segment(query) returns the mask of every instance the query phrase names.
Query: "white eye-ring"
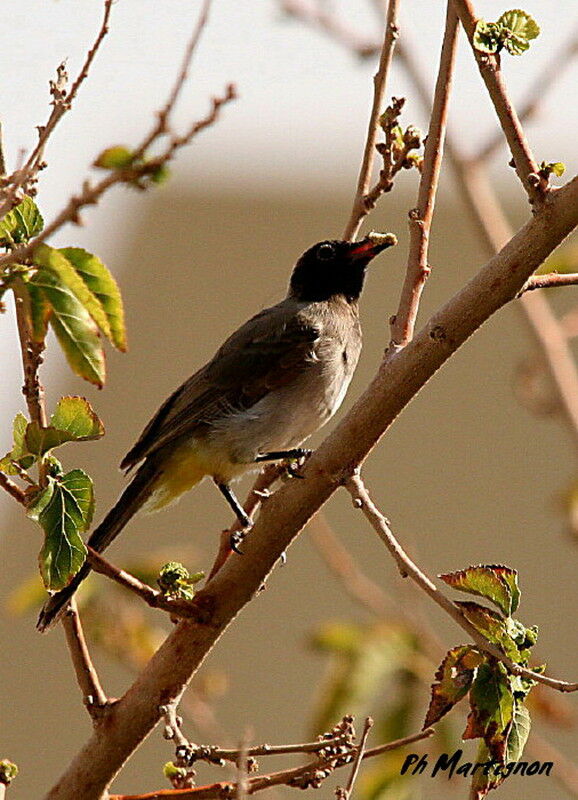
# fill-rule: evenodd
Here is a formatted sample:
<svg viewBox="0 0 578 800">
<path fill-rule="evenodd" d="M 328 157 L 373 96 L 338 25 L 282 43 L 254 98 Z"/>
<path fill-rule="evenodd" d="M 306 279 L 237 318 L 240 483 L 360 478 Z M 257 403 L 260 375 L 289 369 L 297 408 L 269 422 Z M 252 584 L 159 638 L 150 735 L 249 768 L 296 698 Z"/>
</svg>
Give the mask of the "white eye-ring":
<svg viewBox="0 0 578 800">
<path fill-rule="evenodd" d="M 323 243 L 318 247 L 317 251 L 317 255 L 318 259 L 325 261 L 333 259 L 336 253 L 336 249 L 334 245 L 330 243 Z"/>
</svg>

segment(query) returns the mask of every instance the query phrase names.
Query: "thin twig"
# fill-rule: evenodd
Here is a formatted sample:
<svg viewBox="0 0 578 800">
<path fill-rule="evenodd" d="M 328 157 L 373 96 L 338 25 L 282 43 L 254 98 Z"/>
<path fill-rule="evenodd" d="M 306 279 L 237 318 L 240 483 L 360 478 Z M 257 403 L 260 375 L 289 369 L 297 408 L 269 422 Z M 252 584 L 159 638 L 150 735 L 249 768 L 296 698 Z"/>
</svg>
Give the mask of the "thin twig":
<svg viewBox="0 0 578 800">
<path fill-rule="evenodd" d="M 247 746 L 248 736 L 246 732 L 239 746 L 239 755 L 237 761 L 237 776 L 235 795 L 236 800 L 246 800 L 248 793 L 248 763 Z"/>
<path fill-rule="evenodd" d="M 230 83 L 222 96 L 212 98 L 210 111 L 207 115 L 193 124 L 184 135 L 171 138 L 161 153 L 148 161 L 113 171 L 94 186 L 86 180 L 79 195 L 71 197 L 66 206 L 48 226 L 34 239 L 24 246 L 19 247 L 0 258 L 0 267 L 27 259 L 38 245 L 66 224 L 70 222 L 80 224 L 79 212 L 84 207 L 96 204 L 102 195 L 112 186 L 122 183 L 134 185 L 139 179 L 153 173 L 173 157 L 177 149 L 190 143 L 196 135 L 214 123 L 218 118 L 221 107 L 236 98 L 235 87 Z"/>
<path fill-rule="evenodd" d="M 537 289 L 551 288 L 574 285 L 578 285 L 578 273 L 549 273 L 545 274 L 537 275 L 531 277 L 521 291 L 520 294 Z"/>
<path fill-rule="evenodd" d="M 344 485 L 353 498 L 354 506 L 362 510 L 364 514 L 395 560 L 402 577 L 409 577 L 464 630 L 470 635 L 478 647 L 503 663 L 513 674 L 523 676 L 544 684 L 562 692 L 571 692 L 578 691 L 578 683 L 571 683 L 546 676 L 520 666 L 507 657 L 498 647 L 491 643 L 469 622 L 456 605 L 440 592 L 428 576 L 420 570 L 403 549 L 392 532 L 388 521 L 371 500 L 360 474 L 356 472 Z"/>
<path fill-rule="evenodd" d="M 209 12 L 212 0 L 204 0 L 202 8 L 184 53 L 182 64 L 166 102 L 157 114 L 157 123 L 143 140 L 135 152 L 136 157 L 142 157 L 153 143 L 160 137 L 169 132 L 169 120 L 187 79 L 194 55 L 204 29 L 207 25 Z"/>
<path fill-rule="evenodd" d="M 534 157 L 515 109 L 509 95 L 500 67 L 500 55 L 491 55 L 478 51 L 473 45 L 473 35 L 478 18 L 470 0 L 452 0 L 470 42 L 481 75 L 490 96 L 512 155 L 516 171 L 532 203 L 541 203 L 545 194 L 548 190 L 548 181 L 538 175 L 538 165 Z"/>
<path fill-rule="evenodd" d="M 189 600 L 167 597 L 161 592 L 152 588 L 124 570 L 118 568 L 108 561 L 98 552 L 88 547 L 87 561 L 95 572 L 102 574 L 137 595 L 152 608 L 158 608 L 168 612 L 178 618 L 197 618 L 198 612 Z"/>
<path fill-rule="evenodd" d="M 109 29 L 108 25 L 113 3 L 113 0 L 105 0 L 103 20 L 93 45 L 88 52 L 84 63 L 69 92 L 65 93 L 64 86 L 53 88 L 53 107 L 46 125 L 39 128 L 39 136 L 38 141 L 24 165 L 12 175 L 9 181 L 9 190 L 6 197 L 0 206 L 0 219 L 11 208 L 18 191 L 33 179 L 41 167 L 43 154 L 47 142 L 61 118 L 68 112 L 82 84 L 87 77 L 92 63 Z"/>
<path fill-rule="evenodd" d="M 530 121 L 536 114 L 543 103 L 546 92 L 556 83 L 578 55 L 578 31 L 574 31 L 564 46 L 555 49 L 553 57 L 539 72 L 538 76 L 528 92 L 526 98 L 520 105 L 518 115 L 521 122 Z M 504 141 L 502 132 L 498 131 L 496 135 L 490 137 L 486 143 L 477 152 L 474 159 L 478 162 L 483 162 L 487 160 L 500 148 Z"/>
<path fill-rule="evenodd" d="M 391 335 L 390 352 L 394 352 L 407 344 L 413 336 L 421 295 L 430 271 L 428 263 L 428 245 L 442 160 L 450 94 L 454 70 L 457 45 L 458 19 L 452 1 L 448 0 L 445 30 L 429 128 L 425 147 L 421 178 L 419 186 L 417 207 L 409 213 L 410 243 L 406 273 L 398 309 L 391 323 Z"/>
<path fill-rule="evenodd" d="M 204 786 L 196 787 L 190 790 L 162 790 L 145 794 L 133 795 L 110 795 L 108 800 L 163 800 L 168 797 L 177 800 L 226 800 L 235 796 L 236 786 L 235 782 L 220 782 Z M 277 785 L 294 786 L 301 789 L 300 781 L 324 763 L 316 760 L 302 766 L 260 776 L 256 776 L 248 779 L 248 794 L 250 795 Z M 362 760 L 380 755 L 385 752 L 389 752 L 428 738 L 434 734 L 434 728 L 429 729 L 367 750 L 363 753 Z M 336 760 L 334 755 L 331 760 Z"/>
<path fill-rule="evenodd" d="M 275 756 L 279 755 L 303 753 L 314 753 L 340 744 L 344 740 L 340 735 L 332 738 L 322 739 L 312 742 L 299 743 L 284 745 L 275 745 L 265 744 L 247 748 L 246 753 L 248 757 L 258 757 L 271 755 Z M 200 745 L 191 753 L 195 760 L 202 760 L 211 763 L 217 760 L 225 760 L 237 763 L 240 753 L 239 749 L 224 748 L 208 745 Z"/>
<path fill-rule="evenodd" d="M 383 99 L 390 69 L 395 45 L 398 36 L 397 17 L 400 0 L 389 0 L 386 17 L 385 33 L 378 70 L 374 77 L 374 88 L 373 99 L 363 157 L 351 214 L 342 236 L 343 240 L 354 240 L 358 232 L 362 222 L 368 211 L 365 201 L 366 196 L 370 189 L 380 115 L 383 107 Z"/>
<path fill-rule="evenodd" d="M 340 800 L 349 800 L 356 780 L 358 776 L 362 760 L 366 749 L 366 745 L 371 729 L 375 723 L 371 717 L 367 717 L 364 724 L 364 727 L 348 781 L 344 791 L 338 788 L 336 791 L 336 797 Z"/>
<path fill-rule="evenodd" d="M 89 713 L 94 719 L 98 719 L 102 714 L 103 709 L 109 702 L 100 682 L 99 678 L 90 656 L 79 617 L 75 599 L 72 598 L 62 621 L 71 658 L 79 686 L 83 694 L 84 703 Z"/>
<path fill-rule="evenodd" d="M 345 46 L 348 51 L 361 58 L 366 58 L 378 54 L 380 50 L 380 44 L 374 40 L 353 32 L 350 25 L 341 21 L 337 16 L 329 11 L 326 7 L 302 0 L 281 0 L 281 8 L 286 14 L 328 34 L 337 42 Z"/>
<path fill-rule="evenodd" d="M 26 507 L 26 498 L 25 494 L 20 487 L 11 480 L 8 476 L 1 472 L 0 473 L 0 486 L 18 502 Z"/>
</svg>

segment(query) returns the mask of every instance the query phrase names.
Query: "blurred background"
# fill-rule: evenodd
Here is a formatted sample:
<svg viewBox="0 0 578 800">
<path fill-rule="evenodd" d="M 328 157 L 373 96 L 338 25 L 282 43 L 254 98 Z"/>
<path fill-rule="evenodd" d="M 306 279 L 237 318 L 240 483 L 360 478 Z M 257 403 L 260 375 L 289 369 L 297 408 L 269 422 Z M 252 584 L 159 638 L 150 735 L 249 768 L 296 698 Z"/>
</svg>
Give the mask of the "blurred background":
<svg viewBox="0 0 578 800">
<path fill-rule="evenodd" d="M 317 30 L 287 16 L 275 2 L 245 3 L 216 0 L 176 116 L 177 129 L 206 113 L 209 97 L 234 80 L 240 99 L 225 108 L 218 123 L 178 156 L 167 185 L 145 194 L 118 188 L 84 214 L 85 227 L 62 229 L 51 244 L 80 246 L 98 254 L 119 279 L 125 299 L 130 349 L 125 356 L 109 352 L 107 385 L 102 393 L 72 376 L 52 338 L 42 375 L 50 409 L 62 394 L 85 394 L 106 424 L 106 439 L 61 451 L 66 468 L 84 467 L 95 480 L 99 518 L 124 486 L 117 465 L 161 401 L 212 354 L 222 339 L 257 309 L 276 302 L 284 294 L 292 263 L 312 242 L 339 235 L 349 215 L 367 124 L 376 58 L 358 59 Z M 402 541 L 430 576 L 478 563 L 504 563 L 519 569 L 522 591 L 521 620 L 540 627 L 538 654 L 554 676 L 575 680 L 576 547 L 562 499 L 576 480 L 576 454 L 571 436 L 555 417 L 533 415 L 519 400 L 521 366 L 538 361 L 519 310 L 513 303 L 488 323 L 429 384 L 402 415 L 366 464 L 367 484 Z M 235 622 L 205 664 L 187 703 L 197 722 L 185 721 L 187 736 L 208 743 L 305 741 L 329 715 L 330 689 L 348 672 L 346 708 L 377 717 L 372 745 L 405 728 L 409 734 L 420 728 L 435 667 L 403 620 L 404 609 L 415 612 L 446 648 L 463 643 L 463 634 L 434 607 L 401 583 L 388 555 L 341 492 L 326 507 L 326 518 L 361 568 L 394 602 L 378 623 L 330 572 L 309 531 L 302 535 L 263 592 Z M 0 586 L 0 756 L 17 761 L 22 772 L 9 792 L 14 800 L 42 797 L 90 732 L 60 630 L 43 637 L 34 632 L 35 611 L 17 614 L 29 602 L 13 591 L 35 575 L 39 530 L 0 494 L 0 536 L 5 574 Z M 81 185 L 90 164 L 105 146 L 138 142 L 167 96 L 199 8 L 189 0 L 120 0 L 114 5 L 110 32 L 73 109 L 51 138 L 37 200 L 47 221 Z M 48 81 L 63 58 L 74 77 L 101 22 L 101 2 L 4 0 L 5 43 L 0 53 L 5 151 L 9 168 L 35 143 L 35 127 L 48 117 Z M 208 568 L 230 514 L 214 487 L 206 483 L 161 516 L 136 519 L 109 555 L 116 564 L 142 569 L 178 558 L 193 570 Z M 417 173 L 404 173 L 367 222 L 367 228 L 396 231 L 401 244 L 373 265 L 362 302 L 365 351 L 343 410 L 348 408 L 373 375 L 389 338 L 388 319 L 396 307 L 405 264 L 407 210 L 415 204 Z M 101 577 L 85 597 L 97 664 L 108 694 L 121 695 L 138 665 L 162 635 L 160 619 L 118 599 Z M 429 255 L 433 268 L 421 309 L 422 322 L 478 269 L 485 257 L 449 177 L 443 177 Z M 565 161 L 569 177 L 578 170 L 576 71 L 571 63 L 548 93 L 527 132 L 539 160 Z M 574 0 L 552 4 L 530 0 L 523 5 L 539 21 L 543 32 L 523 58 L 504 58 L 504 70 L 514 98 L 523 99 L 578 24 Z M 463 40 L 449 125 L 464 153 L 472 154 L 496 132 L 494 114 Z M 430 86 L 435 80 L 445 4 L 402 3 L 401 40 L 411 48 Z M 11 418 L 24 407 L 14 316 L 9 302 L 1 324 L 0 373 L 1 453 L 11 448 Z M 396 800 L 468 795 L 464 780 L 390 780 L 399 763 L 366 768 L 364 795 Z M 174 754 L 157 729 L 115 782 L 115 792 L 145 792 L 164 785 L 161 767 Z M 575 702 L 543 694 L 535 727 L 571 759 L 576 757 Z M 366 41 L 379 41 L 381 28 L 373 5 L 345 0 L 324 4 Z M 516 227 L 528 217 L 528 207 L 501 148 L 492 165 L 492 176 Z M 504 799 L 566 796 L 554 778 L 512 779 L 498 791 Z M 408 97 L 401 122 L 426 128 L 426 117 L 401 66 L 395 65 L 387 94 Z M 379 656 L 361 677 L 342 652 L 348 635 Z M 95 599 L 119 614 L 117 636 L 105 635 L 93 617 Z M 466 716 L 460 706 L 435 747 L 454 749 Z M 477 0 L 477 12 L 492 21 L 505 9 L 503 2 Z M 572 288 L 548 295 L 559 309 L 571 309 L 576 294 Z M 221 780 L 222 771 L 200 768 L 199 781 Z M 476 744 L 468 743 L 465 751 L 474 759 Z"/>
</svg>

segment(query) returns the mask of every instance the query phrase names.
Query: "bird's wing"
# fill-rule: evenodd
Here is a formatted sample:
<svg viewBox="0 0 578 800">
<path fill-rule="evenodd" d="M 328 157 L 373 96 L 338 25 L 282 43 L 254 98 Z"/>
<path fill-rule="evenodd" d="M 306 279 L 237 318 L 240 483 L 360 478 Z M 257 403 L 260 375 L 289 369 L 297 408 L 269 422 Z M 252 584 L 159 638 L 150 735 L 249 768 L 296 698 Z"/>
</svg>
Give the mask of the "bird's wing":
<svg viewBox="0 0 578 800">
<path fill-rule="evenodd" d="M 248 409 L 271 391 L 289 383 L 305 368 L 316 361 L 315 345 L 321 335 L 320 326 L 313 323 L 301 304 L 291 299 L 287 299 L 275 306 L 264 310 L 248 321 L 227 339 L 210 362 L 193 375 L 169 397 L 146 427 L 138 441 L 121 463 L 121 468 L 130 468 L 160 448 L 194 432 L 224 414 Z"/>
</svg>

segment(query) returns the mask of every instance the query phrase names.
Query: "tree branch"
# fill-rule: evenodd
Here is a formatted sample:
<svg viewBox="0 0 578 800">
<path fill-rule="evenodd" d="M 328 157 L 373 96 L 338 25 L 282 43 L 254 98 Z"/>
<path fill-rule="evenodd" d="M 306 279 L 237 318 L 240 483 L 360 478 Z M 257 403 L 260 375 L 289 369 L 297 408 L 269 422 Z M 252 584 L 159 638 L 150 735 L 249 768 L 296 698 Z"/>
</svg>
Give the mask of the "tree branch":
<svg viewBox="0 0 578 800">
<path fill-rule="evenodd" d="M 452 1 L 448 0 L 445 30 L 429 128 L 425 147 L 421 178 L 419 186 L 417 207 L 409 212 L 410 244 L 405 278 L 396 315 L 392 318 L 390 350 L 394 351 L 406 345 L 412 338 L 422 292 L 430 272 L 428 261 L 428 245 L 443 154 L 444 141 L 457 44 L 458 20 Z"/>
<path fill-rule="evenodd" d="M 109 701 L 103 689 L 89 653 L 78 612 L 76 602 L 73 597 L 62 620 L 68 646 L 79 686 L 83 694 L 84 703 L 89 713 L 94 720 L 102 716 L 103 708 L 107 706 Z"/>
<path fill-rule="evenodd" d="M 574 285 L 578 285 L 578 273 L 546 273 L 532 276 L 521 290 L 520 295 L 526 292 L 538 289 L 551 288 Z"/>
<path fill-rule="evenodd" d="M 500 57 L 480 52 L 473 46 L 473 37 L 477 18 L 470 0 L 452 0 L 470 42 L 482 78 L 486 86 L 511 152 L 517 174 L 528 195 L 531 203 L 540 204 L 549 188 L 547 180 L 538 175 L 538 165 L 532 153 L 518 116 L 509 96 L 500 67 Z"/>
<path fill-rule="evenodd" d="M 168 612 L 175 617 L 182 618 L 188 618 L 196 616 L 196 612 L 191 606 L 191 601 L 182 599 L 166 597 L 162 592 L 154 589 L 126 571 L 118 568 L 108 561 L 99 553 L 92 548 L 88 547 L 87 560 L 94 571 L 104 575 L 138 596 L 151 607 L 161 609 Z"/>
<path fill-rule="evenodd" d="M 528 93 L 526 99 L 522 102 L 518 114 L 521 123 L 531 120 L 537 113 L 544 100 L 545 93 L 556 83 L 578 55 L 578 31 L 574 31 L 564 46 L 556 49 L 552 58 L 539 72 L 538 76 Z M 490 138 L 478 151 L 475 156 L 475 162 L 484 162 L 491 158 L 505 140 L 499 130 L 497 135 Z"/>
<path fill-rule="evenodd" d="M 429 379 L 490 316 L 516 296 L 528 278 L 578 224 L 578 177 L 561 188 L 549 193 L 543 206 L 518 232 L 455 296 L 447 302 L 405 348 L 384 363 L 372 383 L 303 467 L 304 480 L 286 482 L 263 507 L 245 547 L 245 557 L 228 561 L 210 582 L 196 596 L 192 604 L 198 614 L 195 622 L 180 621 L 120 701 L 111 710 L 112 721 L 105 734 L 97 729 L 47 796 L 50 800 L 97 800 L 128 757 L 159 722 L 159 706 L 179 698 L 196 670 L 240 609 L 252 599 L 278 560 L 309 519 L 364 460 L 398 415 Z"/>
<path fill-rule="evenodd" d="M 110 795 L 109 800 L 164 800 L 168 798 L 174 798 L 180 800 L 228 800 L 236 796 L 237 784 L 233 782 L 221 782 L 204 786 L 196 787 L 189 790 L 162 790 L 146 794 L 132 795 Z M 342 764 L 331 764 L 337 758 L 333 757 L 324 761 L 319 759 L 298 767 L 264 775 L 248 778 L 247 794 L 251 795 L 263 790 L 279 785 L 285 785 L 304 789 L 303 780 L 308 778 L 312 772 L 327 766 L 331 766 L 331 771 L 336 767 L 343 766 L 349 762 L 344 759 Z M 374 757 L 425 739 L 433 735 L 435 729 L 429 728 L 424 731 L 366 750 L 362 754 L 361 760 Z M 355 754 L 359 748 L 353 747 L 350 753 Z"/>
<path fill-rule="evenodd" d="M 343 240 L 354 240 L 357 235 L 362 222 L 368 211 L 365 200 L 370 188 L 380 114 L 383 107 L 383 100 L 396 41 L 398 36 L 397 17 L 400 0 L 389 0 L 387 10 L 385 32 L 378 70 L 374 77 L 374 93 L 363 157 L 351 214 L 342 236 Z"/>
<path fill-rule="evenodd" d="M 11 480 L 8 476 L 1 472 L 0 473 L 0 486 L 18 502 L 26 507 L 26 498 L 24 493 L 20 487 Z"/>
<path fill-rule="evenodd" d="M 105 0 L 103 21 L 93 45 L 88 52 L 84 63 L 69 92 L 65 91 L 65 76 L 63 64 L 57 72 L 57 82 L 51 84 L 51 92 L 53 96 L 53 107 L 47 123 L 39 129 L 39 140 L 24 165 L 5 181 L 9 188 L 6 197 L 0 205 L 0 219 L 9 211 L 13 204 L 18 191 L 32 181 L 42 166 L 42 160 L 45 147 L 49 139 L 61 118 L 68 112 L 82 84 L 87 77 L 92 63 L 101 44 L 108 32 L 108 26 L 113 0 Z"/>
<path fill-rule="evenodd" d="M 487 640 L 466 618 L 458 607 L 442 593 L 437 588 L 428 576 L 420 570 L 403 549 L 393 534 L 387 520 L 374 504 L 365 487 L 359 473 L 355 473 L 345 485 L 352 497 L 356 507 L 361 509 L 368 520 L 395 559 L 402 577 L 409 577 L 469 635 L 480 649 L 502 662 L 513 674 L 526 677 L 563 692 L 571 692 L 578 691 L 578 683 L 570 683 L 558 680 L 523 667 L 513 661 L 498 647 Z"/>
<path fill-rule="evenodd" d="M 346 23 L 342 23 L 338 17 L 330 12 L 327 8 L 302 0 L 280 0 L 281 9 L 288 15 L 298 19 L 315 28 L 319 29 L 328 34 L 331 38 L 345 46 L 347 50 L 361 58 L 367 58 L 380 52 L 380 44 L 369 38 L 364 37 L 353 32 L 350 25 Z"/>
</svg>

